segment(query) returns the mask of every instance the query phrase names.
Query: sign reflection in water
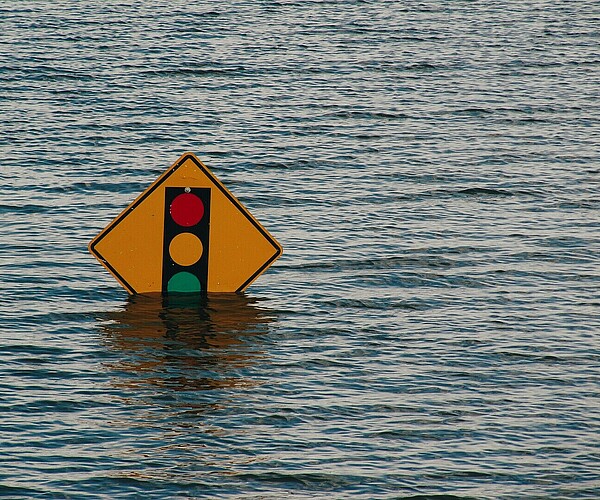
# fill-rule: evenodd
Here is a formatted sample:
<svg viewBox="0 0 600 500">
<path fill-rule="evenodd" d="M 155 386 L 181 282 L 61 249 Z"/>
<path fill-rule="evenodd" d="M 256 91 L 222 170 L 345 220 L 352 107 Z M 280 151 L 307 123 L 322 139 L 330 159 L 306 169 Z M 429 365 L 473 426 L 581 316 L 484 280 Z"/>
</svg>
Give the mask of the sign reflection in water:
<svg viewBox="0 0 600 500">
<path fill-rule="evenodd" d="M 242 371 L 264 356 L 256 336 L 267 333 L 269 324 L 274 320 L 272 311 L 259 306 L 257 299 L 251 299 L 242 294 L 220 294 L 204 296 L 193 294 L 174 294 L 169 296 L 151 295 L 130 296 L 123 310 L 108 314 L 102 328 L 111 349 L 119 350 L 119 359 L 110 368 L 122 374 L 116 385 L 132 388 L 163 387 L 173 391 L 185 391 L 223 389 L 252 385 L 250 381 L 244 380 Z"/>
</svg>

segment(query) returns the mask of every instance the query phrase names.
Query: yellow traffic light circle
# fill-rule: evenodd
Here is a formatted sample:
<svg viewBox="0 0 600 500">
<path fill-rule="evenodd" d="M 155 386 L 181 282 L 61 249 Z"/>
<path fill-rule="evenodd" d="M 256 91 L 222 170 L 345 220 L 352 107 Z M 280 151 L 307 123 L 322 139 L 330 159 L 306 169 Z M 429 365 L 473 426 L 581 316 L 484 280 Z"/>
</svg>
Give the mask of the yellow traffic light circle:
<svg viewBox="0 0 600 500">
<path fill-rule="evenodd" d="M 176 263 L 182 266 L 190 266 L 196 263 L 201 258 L 203 251 L 203 246 L 201 240 L 196 235 L 189 232 L 184 232 L 176 235 L 171 241 L 169 245 L 169 253 L 172 260 Z"/>
</svg>

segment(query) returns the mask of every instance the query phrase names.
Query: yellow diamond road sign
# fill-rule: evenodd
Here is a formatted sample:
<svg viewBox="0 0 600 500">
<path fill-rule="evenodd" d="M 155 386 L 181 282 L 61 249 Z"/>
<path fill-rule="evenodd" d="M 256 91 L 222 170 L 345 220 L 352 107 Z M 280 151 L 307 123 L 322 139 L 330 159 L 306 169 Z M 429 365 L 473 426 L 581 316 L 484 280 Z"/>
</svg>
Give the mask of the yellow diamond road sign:
<svg viewBox="0 0 600 500">
<path fill-rule="evenodd" d="M 282 247 L 208 169 L 193 153 L 186 153 L 178 160 L 89 243 L 89 250 L 129 293 L 174 292 L 239 292 L 244 290 L 282 254 Z"/>
</svg>

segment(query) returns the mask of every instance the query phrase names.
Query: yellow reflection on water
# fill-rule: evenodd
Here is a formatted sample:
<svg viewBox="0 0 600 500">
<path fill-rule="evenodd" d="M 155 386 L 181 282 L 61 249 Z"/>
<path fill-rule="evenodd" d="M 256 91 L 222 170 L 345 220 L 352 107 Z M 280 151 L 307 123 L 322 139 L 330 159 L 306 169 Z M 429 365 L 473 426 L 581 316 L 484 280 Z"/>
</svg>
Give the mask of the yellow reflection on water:
<svg viewBox="0 0 600 500">
<path fill-rule="evenodd" d="M 152 386 L 178 391 L 221 389 L 254 385 L 240 376 L 238 370 L 248 366 L 265 356 L 254 337 L 267 332 L 268 324 L 273 321 L 273 313 L 258 305 L 258 301 L 239 294 L 218 294 L 206 296 L 190 294 L 164 296 L 156 295 L 143 295 L 131 296 L 121 310 L 107 314 L 101 327 L 109 348 L 122 354 L 118 360 L 107 365 L 113 373 L 119 374 L 114 382 L 119 387 L 137 388 Z"/>
</svg>

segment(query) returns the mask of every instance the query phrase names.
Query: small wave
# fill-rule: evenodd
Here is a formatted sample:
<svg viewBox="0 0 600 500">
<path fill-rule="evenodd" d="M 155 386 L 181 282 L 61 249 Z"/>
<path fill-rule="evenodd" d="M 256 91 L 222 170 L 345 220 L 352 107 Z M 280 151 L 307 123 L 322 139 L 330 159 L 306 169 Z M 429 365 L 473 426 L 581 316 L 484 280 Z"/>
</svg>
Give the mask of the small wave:
<svg viewBox="0 0 600 500">
<path fill-rule="evenodd" d="M 546 355 L 532 353 L 511 351 L 511 352 L 506 351 L 497 353 L 497 356 L 511 362 L 536 363 L 550 364 L 554 365 L 559 363 L 573 365 L 575 360 L 572 358 L 566 358 L 548 354 Z"/>
<path fill-rule="evenodd" d="M 21 213 L 32 214 L 41 213 L 49 211 L 54 208 L 46 206 L 34 204 L 27 204 L 19 206 L 11 205 L 0 205 L 0 214 L 9 213 Z"/>
<path fill-rule="evenodd" d="M 541 196 L 543 193 L 530 189 L 509 189 L 501 188 L 479 187 L 470 187 L 453 190 L 447 189 L 442 189 L 428 192 L 421 195 L 422 196 L 438 198 L 466 197 L 481 198 L 485 198 L 523 196 Z"/>
<path fill-rule="evenodd" d="M 140 193 L 146 186 L 142 184 L 134 182 L 121 182 L 117 183 L 111 182 L 86 182 L 78 182 L 66 185 L 49 187 L 44 190 L 46 192 L 60 192 L 81 193 L 104 192 L 127 193 Z"/>
<path fill-rule="evenodd" d="M 401 112 L 365 111 L 340 110 L 324 114 L 320 118 L 340 118 L 347 119 L 392 120 L 402 120 L 412 118 L 417 118 Z"/>
<path fill-rule="evenodd" d="M 304 270 L 321 270 L 325 269 L 344 270 L 379 269 L 391 269 L 413 267 L 442 268 L 448 268 L 457 264 L 453 260 L 438 256 L 393 256 L 369 259 L 342 259 L 329 261 L 305 263 L 297 265 L 283 266 L 278 266 L 281 268 Z"/>
<path fill-rule="evenodd" d="M 85 73 L 81 71 L 73 70 L 66 68 L 53 67 L 43 65 L 39 65 L 34 67 L 36 68 L 26 66 L 18 67 L 4 67 L 3 70 L 7 70 L 18 75 L 19 78 L 26 81 L 69 81 L 90 81 L 94 79 L 94 75 L 91 73 Z"/>
<path fill-rule="evenodd" d="M 24 487 L 0 485 L 0 496 L 4 497 L 13 498 L 34 498 L 39 497 L 46 494 L 47 492 L 41 489 L 36 489 Z"/>
<path fill-rule="evenodd" d="M 242 65 L 237 67 L 225 68 L 218 68 L 212 67 L 204 68 L 182 67 L 170 69 L 152 70 L 148 70 L 141 72 L 141 75 L 150 76 L 164 76 L 166 77 L 183 75 L 200 76 L 230 76 L 234 74 L 240 74 L 247 70 Z"/>
<path fill-rule="evenodd" d="M 397 309 L 401 309 L 413 311 L 424 310 L 430 309 L 433 305 L 429 302 L 416 300 L 402 300 L 396 299 L 382 298 L 380 299 L 341 299 L 324 302 L 321 304 L 326 307 L 329 306 L 345 308 L 360 309 L 384 310 Z"/>
<path fill-rule="evenodd" d="M 473 188 L 467 188 L 457 191 L 457 194 L 461 195 L 474 196 L 511 196 L 515 195 L 511 192 L 506 190 L 493 188 L 475 187 Z"/>
<path fill-rule="evenodd" d="M 331 474 L 316 472 L 312 473 L 308 472 L 304 473 L 267 472 L 261 473 L 249 473 L 240 473 L 236 474 L 237 479 L 245 481 L 254 481 L 267 482 L 272 485 L 283 484 L 291 486 L 306 488 L 319 488 L 319 490 L 334 490 L 338 488 L 351 486 L 356 484 L 357 478 L 351 475 Z"/>
<path fill-rule="evenodd" d="M 467 198 L 481 199 L 484 198 L 507 198 L 520 196 L 523 197 L 543 197 L 544 195 L 542 191 L 531 189 L 511 189 L 499 188 L 477 187 L 471 187 L 467 188 L 447 189 L 436 189 L 404 194 L 396 197 L 396 200 L 407 202 L 417 202 L 432 199 Z M 429 179 L 424 178 L 422 183 L 431 182 Z M 366 200 L 373 201 L 369 197 L 365 197 Z M 382 199 L 378 194 L 377 199 Z"/>
<path fill-rule="evenodd" d="M 494 110 L 486 108 L 466 108 L 464 109 L 460 109 L 452 111 L 452 114 L 457 115 L 480 116 L 480 115 L 493 114 Z"/>
</svg>

